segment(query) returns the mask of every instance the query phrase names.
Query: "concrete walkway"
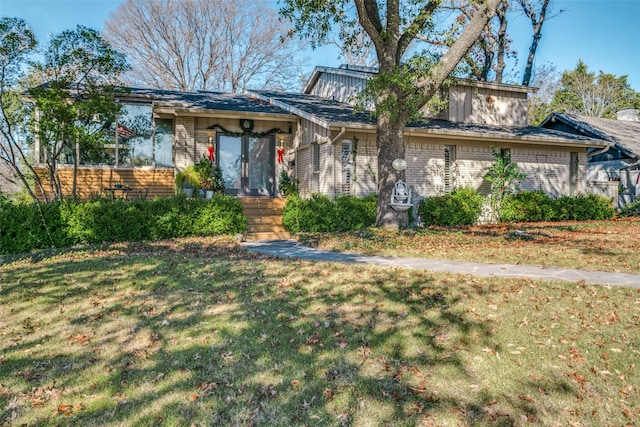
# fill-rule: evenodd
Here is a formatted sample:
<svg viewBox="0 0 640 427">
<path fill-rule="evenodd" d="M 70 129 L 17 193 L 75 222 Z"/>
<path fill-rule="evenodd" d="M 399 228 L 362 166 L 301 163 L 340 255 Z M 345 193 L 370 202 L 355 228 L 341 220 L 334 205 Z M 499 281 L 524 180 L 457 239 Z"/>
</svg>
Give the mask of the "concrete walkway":
<svg viewBox="0 0 640 427">
<path fill-rule="evenodd" d="M 379 266 L 464 274 L 470 274 L 482 276 L 517 277 L 526 277 L 534 280 L 584 282 L 590 284 L 625 286 L 640 288 L 640 275 L 633 274 L 543 267 L 506 264 L 494 264 L 458 261 L 451 261 L 417 258 L 405 258 L 351 254 L 318 250 L 300 244 L 294 240 L 280 240 L 278 241 L 251 241 L 242 243 L 242 247 L 254 252 L 284 258 L 292 258 L 313 261 L 364 264 Z"/>
</svg>

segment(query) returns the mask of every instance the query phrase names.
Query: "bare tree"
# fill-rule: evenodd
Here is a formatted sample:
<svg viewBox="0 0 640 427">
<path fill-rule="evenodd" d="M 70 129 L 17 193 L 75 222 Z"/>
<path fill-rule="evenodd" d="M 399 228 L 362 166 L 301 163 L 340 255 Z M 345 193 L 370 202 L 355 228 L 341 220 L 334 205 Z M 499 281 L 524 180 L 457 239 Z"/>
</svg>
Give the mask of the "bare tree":
<svg viewBox="0 0 640 427">
<path fill-rule="evenodd" d="M 551 0 L 518 0 L 526 16 L 530 19 L 533 30 L 533 38 L 529 50 L 523 76 L 522 84 L 528 86 L 531 81 L 535 56 L 539 42 L 542 36 L 542 28 L 547 12 Z"/>
<path fill-rule="evenodd" d="M 289 29 L 285 23 L 279 21 L 276 11 L 264 7 L 264 3 L 258 3 L 247 0 L 222 1 L 202 0 L 126 0 L 111 15 L 105 25 L 105 37 L 117 48 L 127 55 L 132 65 L 128 78 L 130 84 L 156 88 L 186 91 L 213 90 L 238 92 L 246 87 L 290 89 L 297 88 L 301 59 L 298 54 L 301 50 L 299 42 L 287 36 Z"/>
<path fill-rule="evenodd" d="M 506 59 L 510 57 L 515 58 L 517 54 L 510 47 L 510 40 L 507 32 L 508 22 L 513 9 L 509 0 L 502 0 L 498 6 L 495 14 L 485 27 L 480 37 L 463 57 L 455 72 L 457 76 L 470 78 L 482 81 L 493 81 L 501 83 L 505 77 Z M 476 14 L 482 7 L 482 3 L 472 2 L 461 0 L 449 0 L 440 7 L 445 10 L 450 10 L 454 15 L 444 20 L 452 20 L 454 25 L 443 31 L 437 32 L 427 37 L 418 34 L 418 39 L 431 44 L 437 48 L 441 48 L 450 46 Z"/>
</svg>

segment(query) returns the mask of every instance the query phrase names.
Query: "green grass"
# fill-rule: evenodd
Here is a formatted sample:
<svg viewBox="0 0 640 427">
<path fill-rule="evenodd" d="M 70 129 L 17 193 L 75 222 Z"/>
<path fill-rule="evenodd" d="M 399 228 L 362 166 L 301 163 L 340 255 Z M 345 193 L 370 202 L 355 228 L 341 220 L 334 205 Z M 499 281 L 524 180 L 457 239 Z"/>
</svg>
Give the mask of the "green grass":
<svg viewBox="0 0 640 427">
<path fill-rule="evenodd" d="M 522 264 L 616 272 L 640 273 L 640 218 L 630 218 L 608 221 L 576 221 L 537 223 L 487 225 L 453 228 L 432 227 L 414 230 L 410 229 L 398 232 L 380 229 L 368 229 L 347 233 L 301 233 L 296 236 L 303 243 L 323 249 L 342 252 L 423 258 L 459 260 L 480 262 Z"/>
<path fill-rule="evenodd" d="M 268 258 L 244 252 L 229 238 L 202 238 L 84 248 L 15 259 L 0 266 L 0 421 L 3 425 L 198 426 L 212 425 L 271 426 L 310 425 L 399 426 L 426 425 L 633 425 L 640 421 L 640 368 L 636 366 L 640 353 L 640 292 L 634 289 L 487 278 Z"/>
</svg>

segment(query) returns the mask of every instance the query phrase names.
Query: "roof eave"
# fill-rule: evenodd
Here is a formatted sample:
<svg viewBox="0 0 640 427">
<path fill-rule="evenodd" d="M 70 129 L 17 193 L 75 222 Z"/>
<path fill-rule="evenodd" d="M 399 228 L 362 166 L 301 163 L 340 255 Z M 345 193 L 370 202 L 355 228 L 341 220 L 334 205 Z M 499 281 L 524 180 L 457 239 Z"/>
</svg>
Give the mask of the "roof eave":
<svg viewBox="0 0 640 427">
<path fill-rule="evenodd" d="M 448 130 L 411 128 L 407 128 L 408 134 L 413 135 L 436 136 L 446 139 L 469 140 L 498 143 L 523 144 L 562 147 L 589 148 L 600 148 L 611 147 L 613 143 L 598 140 L 572 141 L 538 137 L 489 134 L 471 134 L 453 130 Z"/>
<path fill-rule="evenodd" d="M 307 112 L 303 110 L 292 106 L 288 104 L 258 93 L 247 90 L 245 93 L 263 101 L 268 102 L 271 104 L 288 112 L 292 115 L 308 120 L 321 126 L 325 128 L 331 128 L 331 123 L 317 116 Z"/>
<path fill-rule="evenodd" d="M 269 119 L 276 119 L 293 120 L 296 116 L 292 114 L 284 113 L 268 113 L 262 112 L 240 111 L 218 110 L 190 108 L 175 108 L 171 113 L 171 109 L 159 109 L 158 112 L 164 114 L 172 114 L 175 116 L 194 116 L 207 117 L 214 116 L 217 118 L 228 118 L 245 117 Z"/>
</svg>

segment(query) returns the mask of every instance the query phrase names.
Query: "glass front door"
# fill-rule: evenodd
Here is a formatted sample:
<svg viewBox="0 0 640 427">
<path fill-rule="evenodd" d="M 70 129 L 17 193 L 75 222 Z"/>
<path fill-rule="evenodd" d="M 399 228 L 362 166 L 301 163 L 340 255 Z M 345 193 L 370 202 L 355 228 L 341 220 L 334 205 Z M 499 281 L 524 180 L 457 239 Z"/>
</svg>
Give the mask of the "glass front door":
<svg viewBox="0 0 640 427">
<path fill-rule="evenodd" d="M 275 172 L 274 164 L 275 140 L 273 136 L 259 138 L 247 136 L 237 137 L 219 134 L 217 140 L 217 161 L 222 170 L 223 178 L 225 182 L 225 193 L 240 196 L 267 196 L 271 197 L 275 195 Z"/>
</svg>

